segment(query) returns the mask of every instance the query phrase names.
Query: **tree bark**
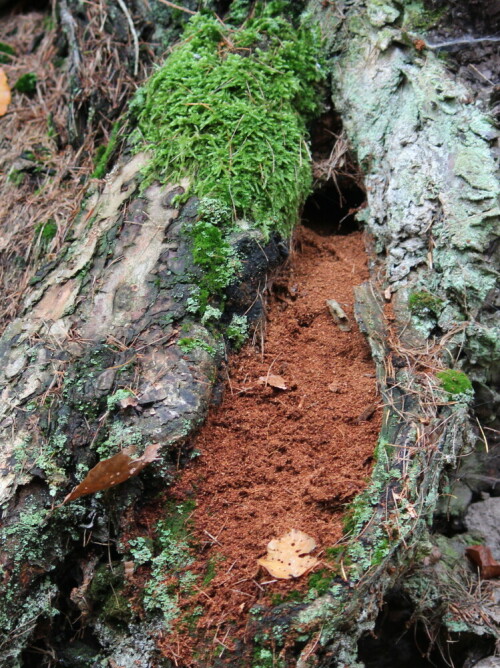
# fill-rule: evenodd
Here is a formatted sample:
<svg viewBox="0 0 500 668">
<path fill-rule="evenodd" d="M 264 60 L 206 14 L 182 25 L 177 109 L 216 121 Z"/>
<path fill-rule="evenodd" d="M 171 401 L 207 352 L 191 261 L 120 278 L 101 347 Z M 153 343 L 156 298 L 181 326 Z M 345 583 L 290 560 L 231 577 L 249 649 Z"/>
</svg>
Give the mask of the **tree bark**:
<svg viewBox="0 0 500 668">
<path fill-rule="evenodd" d="M 414 559 L 420 560 L 419 581 L 434 585 L 437 599 L 427 609 L 435 614 L 440 594 L 440 565 L 424 559 L 431 554 L 429 531 L 443 473 L 477 437 L 469 414 L 471 396 L 448 397 L 432 374 L 458 360 L 474 381 L 478 396 L 499 400 L 493 385 L 500 356 L 498 325 L 489 306 L 499 293 L 496 283 L 498 189 L 488 118 L 468 102 L 468 94 L 432 53 L 418 51 L 408 38 L 403 23 L 405 3 L 369 1 L 355 4 L 311 1 L 308 10 L 323 28 L 334 102 L 365 172 L 369 207 L 362 216 L 372 239 L 373 280 L 357 292 L 358 322 L 371 343 L 386 412 L 371 485 L 358 503 L 341 573 L 327 595 L 306 606 L 287 605 L 264 615 L 255 632 L 279 628 L 285 637 L 307 636 L 298 657 L 296 648 L 283 650 L 289 666 L 356 666 L 359 636 L 373 627 L 385 592 L 404 576 Z M 91 188 L 63 253 L 35 276 L 21 315 L 11 323 L 0 341 L 2 403 L 0 407 L 3 600 L 0 621 L 4 634 L 0 648 L 3 666 L 18 666 L 24 648 L 49 626 L 57 597 L 78 599 L 82 615 L 91 615 L 83 603 L 88 586 L 84 576 L 67 577 L 64 572 L 80 555 L 87 566 L 102 559 L 108 549 L 117 554 L 123 514 L 141 497 L 169 480 L 175 463 L 187 456 L 184 446 L 204 419 L 223 354 L 210 330 L 189 315 L 188 300 L 199 276 L 183 226 L 197 218 L 197 199 L 177 207 L 174 197 L 186 191 L 188 180 L 140 190 L 140 171 L 149 157 L 142 153 L 132 157 L 125 151 L 101 189 Z M 126 446 L 136 446 L 138 453 L 150 442 L 162 443 L 162 461 L 121 487 L 62 506 L 55 503 L 91 466 Z M 259 255 L 258 270 L 239 277 L 245 289 L 233 291 L 232 311 L 241 312 L 253 305 L 255 319 L 259 317 L 258 289 L 265 276 L 287 254 L 276 238 L 261 250 L 263 239 L 242 235 L 233 242 L 249 256 Z M 108 656 L 122 665 L 150 665 L 156 652 L 145 625 L 115 634 L 102 623 L 98 634 Z M 429 312 L 416 316 L 408 309 L 408 295 L 426 290 L 443 302 L 439 314 Z M 476 632 L 490 612 L 483 605 L 472 620 L 455 614 L 456 627 Z M 181 335 L 204 343 L 187 354 L 177 341 Z M 122 405 L 118 391 L 125 389 L 136 400 Z M 386 312 L 389 292 L 395 314 Z M 458 601 L 451 594 L 447 613 Z"/>
</svg>

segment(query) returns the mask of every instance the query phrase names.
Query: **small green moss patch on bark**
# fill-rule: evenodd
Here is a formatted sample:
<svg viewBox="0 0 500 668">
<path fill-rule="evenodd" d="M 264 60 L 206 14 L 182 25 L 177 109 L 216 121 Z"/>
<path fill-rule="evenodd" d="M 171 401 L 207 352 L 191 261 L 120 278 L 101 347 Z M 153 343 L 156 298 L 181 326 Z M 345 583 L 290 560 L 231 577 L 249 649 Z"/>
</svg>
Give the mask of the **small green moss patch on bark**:
<svg viewBox="0 0 500 668">
<path fill-rule="evenodd" d="M 408 306 L 412 314 L 420 316 L 425 316 L 431 314 L 438 316 L 442 311 L 444 303 L 442 299 L 426 291 L 418 291 L 410 294 L 408 300 Z"/>
<path fill-rule="evenodd" d="M 458 370 L 448 369 L 435 374 L 441 383 L 441 385 L 445 391 L 452 395 L 463 394 L 469 391 L 472 391 L 472 384 L 468 376 L 463 372 Z"/>
</svg>

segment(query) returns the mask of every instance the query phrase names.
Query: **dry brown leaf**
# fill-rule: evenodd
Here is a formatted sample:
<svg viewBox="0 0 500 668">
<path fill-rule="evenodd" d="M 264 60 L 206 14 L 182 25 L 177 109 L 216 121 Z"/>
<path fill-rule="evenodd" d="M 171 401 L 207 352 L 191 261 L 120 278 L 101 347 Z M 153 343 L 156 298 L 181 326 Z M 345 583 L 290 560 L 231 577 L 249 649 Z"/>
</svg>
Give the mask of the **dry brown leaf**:
<svg viewBox="0 0 500 668">
<path fill-rule="evenodd" d="M 286 381 L 282 377 L 278 375 L 274 375 L 270 374 L 270 375 L 259 377 L 258 382 L 261 384 L 268 385 L 274 388 L 282 390 L 286 390 L 287 388 Z"/>
<path fill-rule="evenodd" d="M 11 101 L 11 92 L 8 83 L 6 75 L 3 69 L 0 67 L 0 117 L 6 114 L 9 105 Z"/>
<path fill-rule="evenodd" d="M 467 547 L 465 552 L 469 559 L 479 567 L 480 571 L 481 577 L 488 579 L 500 576 L 500 563 L 495 560 L 489 547 L 485 545 L 478 544 Z"/>
<path fill-rule="evenodd" d="M 267 556 L 257 560 L 259 564 L 267 570 L 271 576 L 281 579 L 287 579 L 296 578 L 309 571 L 317 565 L 318 561 L 316 557 L 309 555 L 317 547 L 315 539 L 300 530 L 292 529 L 289 532 L 276 539 L 271 540 L 267 546 Z"/>
<path fill-rule="evenodd" d="M 139 408 L 137 409 L 142 412 L 142 408 L 138 405 L 138 401 L 136 397 L 134 396 L 127 396 L 119 401 L 118 403 L 121 409 L 125 409 L 129 407 Z"/>
<path fill-rule="evenodd" d="M 124 450 L 110 458 L 99 462 L 95 467 L 90 470 L 84 480 L 78 485 L 65 497 L 63 504 L 86 495 L 114 487 L 118 484 L 123 482 L 136 475 L 150 463 L 158 459 L 158 452 L 161 446 L 160 444 L 150 444 L 145 450 L 142 456 L 134 460 L 128 452 Z"/>
</svg>

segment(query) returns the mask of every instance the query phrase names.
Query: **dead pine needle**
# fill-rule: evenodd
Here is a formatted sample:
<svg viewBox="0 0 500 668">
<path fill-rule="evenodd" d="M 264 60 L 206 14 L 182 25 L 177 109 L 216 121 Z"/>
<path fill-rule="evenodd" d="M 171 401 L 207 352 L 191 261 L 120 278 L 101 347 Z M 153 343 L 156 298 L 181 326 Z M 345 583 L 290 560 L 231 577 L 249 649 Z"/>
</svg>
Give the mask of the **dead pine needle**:
<svg viewBox="0 0 500 668">
<path fill-rule="evenodd" d="M 171 2 L 167 0 L 158 0 L 163 4 L 164 4 L 169 7 L 174 9 L 179 10 L 191 15 L 195 15 L 198 13 L 194 11 L 176 4 Z"/>
</svg>

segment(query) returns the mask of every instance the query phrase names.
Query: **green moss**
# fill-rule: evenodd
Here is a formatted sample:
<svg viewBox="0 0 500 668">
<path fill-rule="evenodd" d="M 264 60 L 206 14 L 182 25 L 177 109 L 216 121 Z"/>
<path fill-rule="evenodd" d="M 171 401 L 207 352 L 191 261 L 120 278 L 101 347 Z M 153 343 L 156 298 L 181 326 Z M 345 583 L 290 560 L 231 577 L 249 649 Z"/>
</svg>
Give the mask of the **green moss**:
<svg viewBox="0 0 500 668">
<path fill-rule="evenodd" d="M 26 174 L 23 171 L 14 169 L 10 171 L 8 177 L 8 181 L 12 183 L 16 186 L 20 186 L 24 182 Z"/>
<path fill-rule="evenodd" d="M 250 20 L 240 29 L 223 25 L 213 17 L 197 15 L 189 22 L 184 39 L 158 71 L 137 94 L 132 104 L 132 112 L 137 118 L 137 127 L 131 138 L 136 150 L 153 149 L 151 161 L 146 171 L 146 183 L 154 179 L 173 182 L 187 176 L 192 178 L 191 194 L 216 199 L 229 209 L 233 221 L 238 218 L 249 219 L 266 234 L 273 229 L 288 233 L 297 219 L 299 209 L 311 187 L 311 170 L 306 137 L 306 123 L 317 111 L 319 97 L 314 86 L 320 79 L 318 33 L 306 27 L 295 28 L 283 18 L 275 18 L 264 12 L 263 16 Z M 217 231 L 206 228 L 199 230 L 215 244 Z M 221 250 L 222 262 L 226 261 L 227 247 L 223 245 Z"/>
<path fill-rule="evenodd" d="M 443 308 L 444 303 L 442 299 L 426 291 L 418 291 L 420 292 L 415 292 L 409 295 L 408 302 L 408 306 L 412 314 L 420 316 L 425 316 L 431 314 L 438 316 L 440 314 Z"/>
<path fill-rule="evenodd" d="M 117 122 L 113 125 L 107 145 L 98 147 L 94 161 L 95 167 L 91 177 L 100 179 L 104 177 L 107 171 L 108 165 L 115 149 L 117 147 L 119 131 L 121 127 L 121 122 Z"/>
<path fill-rule="evenodd" d="M 303 594 L 296 590 L 292 590 L 284 594 L 276 593 L 271 596 L 271 604 L 274 606 L 280 605 L 284 603 L 297 602 L 301 602 L 303 599 Z"/>
<path fill-rule="evenodd" d="M 0 64 L 10 63 L 13 55 L 15 57 L 15 51 L 13 47 L 6 43 L 0 42 Z"/>
<path fill-rule="evenodd" d="M 100 618 L 113 625 L 120 624 L 124 624 L 130 621 L 132 614 L 127 598 L 122 594 L 124 576 L 123 572 L 123 568 L 122 564 L 114 565 L 112 569 L 109 564 L 101 564 L 97 569 L 92 580 L 89 590 L 89 597 L 94 607 L 99 613 Z"/>
<path fill-rule="evenodd" d="M 194 350 L 199 349 L 205 350 L 207 352 L 212 355 L 214 355 L 215 351 L 214 347 L 202 340 L 197 338 L 185 337 L 178 340 L 178 345 L 183 353 L 188 354 Z"/>
<path fill-rule="evenodd" d="M 332 572 L 327 569 L 322 569 L 309 575 L 308 585 L 310 590 L 313 590 L 315 598 L 323 595 L 328 591 L 332 581 Z"/>
<path fill-rule="evenodd" d="M 40 246 L 43 248 L 47 247 L 52 240 L 57 234 L 57 225 L 55 221 L 51 218 L 46 221 L 46 222 L 38 224 L 35 229 L 35 236 L 38 241 Z"/>
<path fill-rule="evenodd" d="M 212 199 L 204 198 L 199 202 L 199 219 L 186 231 L 192 240 L 192 250 L 194 263 L 203 270 L 199 280 L 199 292 L 194 297 L 197 310 L 204 314 L 207 308 L 209 298 L 213 296 L 220 296 L 236 275 L 240 265 L 233 248 L 226 237 L 230 228 L 231 212 L 229 208 Z"/>
<path fill-rule="evenodd" d="M 206 565 L 205 574 L 203 578 L 202 583 L 203 587 L 207 587 L 214 578 L 217 573 L 217 568 L 219 563 L 225 559 L 222 555 L 217 554 L 208 558 Z"/>
<path fill-rule="evenodd" d="M 404 10 L 403 29 L 412 32 L 426 32 L 433 28 L 446 12 L 446 6 L 433 10 L 429 10 L 425 8 L 422 2 L 412 0 L 404 2 Z"/>
<path fill-rule="evenodd" d="M 448 369 L 436 374 L 436 377 L 440 380 L 442 388 L 451 395 L 462 394 L 472 390 L 472 384 L 468 376 L 463 372 L 458 370 Z"/>
<path fill-rule="evenodd" d="M 27 73 L 20 76 L 14 85 L 13 90 L 29 95 L 35 94 L 36 90 L 37 80 L 37 75 L 34 73 Z"/>
</svg>

